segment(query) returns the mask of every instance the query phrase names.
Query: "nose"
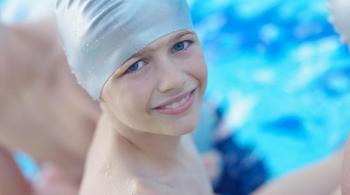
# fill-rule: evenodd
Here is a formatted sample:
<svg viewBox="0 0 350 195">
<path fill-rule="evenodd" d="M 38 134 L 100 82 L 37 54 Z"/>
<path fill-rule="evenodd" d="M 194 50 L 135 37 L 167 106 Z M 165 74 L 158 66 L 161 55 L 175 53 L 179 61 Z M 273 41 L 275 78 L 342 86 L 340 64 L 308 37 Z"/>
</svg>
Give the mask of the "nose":
<svg viewBox="0 0 350 195">
<path fill-rule="evenodd" d="M 159 73 L 158 71 L 159 78 L 158 89 L 161 93 L 170 93 L 174 92 L 174 94 L 178 93 L 182 91 L 186 82 L 186 73 L 182 70 L 180 65 L 174 60 L 172 60 L 168 58 L 169 59 L 164 59 L 158 63 L 160 63 Z"/>
</svg>

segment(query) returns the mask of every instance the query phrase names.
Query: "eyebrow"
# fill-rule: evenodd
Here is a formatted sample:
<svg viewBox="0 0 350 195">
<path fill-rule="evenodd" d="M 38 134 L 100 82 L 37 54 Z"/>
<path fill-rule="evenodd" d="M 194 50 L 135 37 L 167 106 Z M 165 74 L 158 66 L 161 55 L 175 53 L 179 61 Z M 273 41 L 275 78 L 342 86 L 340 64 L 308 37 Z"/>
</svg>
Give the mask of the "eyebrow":
<svg viewBox="0 0 350 195">
<path fill-rule="evenodd" d="M 189 34 L 194 35 L 196 34 L 192 31 L 188 30 L 184 30 L 169 38 L 169 41 L 168 39 L 167 44 L 170 44 Z M 143 55 L 147 52 L 151 51 L 156 50 L 157 47 L 147 47 L 146 45 L 146 47 L 129 58 L 123 62 L 123 64 L 127 63 L 129 61 L 134 58 L 137 58 Z M 119 67 L 121 68 L 117 68 L 121 71 L 123 71 L 119 69 L 126 69 L 122 67 L 124 66 Z M 117 74 L 119 74 L 118 72 Z"/>
<path fill-rule="evenodd" d="M 169 39 L 167 42 L 167 44 L 170 44 L 176 41 L 177 40 L 178 40 L 184 36 L 189 35 L 187 34 L 195 35 L 195 33 L 191 31 L 187 30 L 183 31 L 182 31 L 171 37 Z M 157 47 L 152 47 L 146 46 L 146 48 L 142 49 L 142 50 L 135 54 L 127 60 L 125 62 L 129 61 L 130 59 L 139 57 L 143 55 L 145 53 L 151 51 L 156 50 Z"/>
<path fill-rule="evenodd" d="M 171 37 L 170 41 L 174 41 L 179 39 L 186 35 L 191 34 L 191 35 L 195 35 L 195 33 L 191 31 L 185 30 L 187 31 L 183 31 L 179 33 L 177 33 L 172 39 Z"/>
</svg>

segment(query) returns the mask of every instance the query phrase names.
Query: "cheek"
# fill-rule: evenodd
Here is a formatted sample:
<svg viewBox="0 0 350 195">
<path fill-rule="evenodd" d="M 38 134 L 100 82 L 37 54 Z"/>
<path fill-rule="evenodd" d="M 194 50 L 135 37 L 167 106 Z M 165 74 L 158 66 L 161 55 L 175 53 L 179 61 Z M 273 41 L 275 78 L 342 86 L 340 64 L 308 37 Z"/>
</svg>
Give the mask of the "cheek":
<svg viewBox="0 0 350 195">
<path fill-rule="evenodd" d="M 205 90 L 207 83 L 207 66 L 204 58 L 201 51 L 198 51 L 194 53 L 189 62 L 190 66 L 188 67 L 188 71 L 193 77 L 199 81 L 203 91 Z"/>
<path fill-rule="evenodd" d="M 130 122 L 134 120 L 133 119 L 137 118 L 137 113 L 139 113 L 135 111 L 137 107 L 137 103 L 133 102 L 138 100 L 133 98 L 134 96 L 131 92 L 131 91 L 118 88 L 120 89 L 114 93 L 112 94 L 114 95 L 109 96 L 107 102 L 110 109 L 114 115 L 118 120 L 124 124 L 130 124 Z"/>
<path fill-rule="evenodd" d="M 142 111 L 140 112 L 144 111 L 139 109 L 144 109 L 148 107 L 148 102 L 152 89 L 149 88 L 150 84 L 148 82 L 147 78 L 135 78 L 131 81 L 127 82 L 122 86 L 120 91 L 123 102 L 120 102 L 121 106 L 126 107 L 130 110 L 133 111 Z"/>
</svg>

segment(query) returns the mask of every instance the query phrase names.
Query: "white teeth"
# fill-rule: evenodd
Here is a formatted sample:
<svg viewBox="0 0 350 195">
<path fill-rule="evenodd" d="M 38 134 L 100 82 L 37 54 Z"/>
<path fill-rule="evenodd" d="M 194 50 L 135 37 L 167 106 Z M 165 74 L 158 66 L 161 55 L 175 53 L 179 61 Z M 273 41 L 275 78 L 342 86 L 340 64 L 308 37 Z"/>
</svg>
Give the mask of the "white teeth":
<svg viewBox="0 0 350 195">
<path fill-rule="evenodd" d="M 175 109 L 181 106 L 186 103 L 190 96 L 190 94 L 188 95 L 179 101 L 165 106 L 166 109 Z"/>
</svg>

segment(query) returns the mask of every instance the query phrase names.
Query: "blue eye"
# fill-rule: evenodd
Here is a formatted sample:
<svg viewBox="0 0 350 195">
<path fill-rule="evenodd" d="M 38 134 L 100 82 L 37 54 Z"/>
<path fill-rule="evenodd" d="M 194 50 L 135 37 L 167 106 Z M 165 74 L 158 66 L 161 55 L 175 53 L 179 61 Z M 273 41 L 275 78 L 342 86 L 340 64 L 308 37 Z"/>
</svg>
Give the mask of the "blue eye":
<svg viewBox="0 0 350 195">
<path fill-rule="evenodd" d="M 177 43 L 173 46 L 173 50 L 176 52 L 181 51 L 185 49 L 187 49 L 190 44 L 190 41 L 182 41 Z"/>
<path fill-rule="evenodd" d="M 130 73 L 135 72 L 141 69 L 145 64 L 145 62 L 141 60 L 139 61 L 138 61 L 129 67 L 126 71 L 126 73 Z"/>
</svg>

